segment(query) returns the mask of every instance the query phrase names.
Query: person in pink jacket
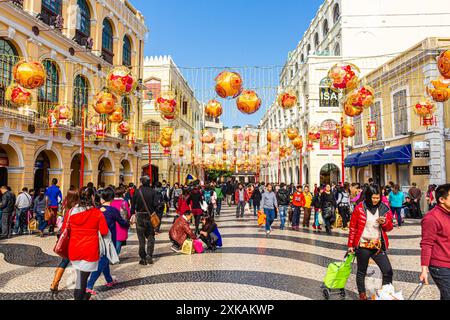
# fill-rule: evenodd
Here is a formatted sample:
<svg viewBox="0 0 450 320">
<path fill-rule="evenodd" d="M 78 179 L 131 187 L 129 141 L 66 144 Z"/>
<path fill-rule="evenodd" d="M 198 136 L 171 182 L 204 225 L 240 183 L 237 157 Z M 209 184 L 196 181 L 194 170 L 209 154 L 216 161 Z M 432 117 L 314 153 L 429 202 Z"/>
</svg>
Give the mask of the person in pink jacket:
<svg viewBox="0 0 450 320">
<path fill-rule="evenodd" d="M 118 187 L 115 192 L 115 198 L 110 205 L 120 211 L 122 218 L 129 221 L 131 217 L 128 201 L 124 200 L 124 196 L 126 191 L 124 187 Z M 116 250 L 118 254 L 120 254 L 122 246 L 126 244 L 126 240 L 128 239 L 128 228 L 123 227 L 116 223 L 116 231 L 117 235 L 116 244 Z"/>
</svg>

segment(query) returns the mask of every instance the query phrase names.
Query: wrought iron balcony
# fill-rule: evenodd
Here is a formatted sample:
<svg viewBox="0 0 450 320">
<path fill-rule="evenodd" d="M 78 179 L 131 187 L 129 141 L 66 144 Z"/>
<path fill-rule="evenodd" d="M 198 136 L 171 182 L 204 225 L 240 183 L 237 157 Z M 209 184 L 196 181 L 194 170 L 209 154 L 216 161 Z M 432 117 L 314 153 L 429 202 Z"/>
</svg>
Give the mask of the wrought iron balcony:
<svg viewBox="0 0 450 320">
<path fill-rule="evenodd" d="M 94 40 L 90 37 L 79 30 L 76 30 L 75 37 L 72 39 L 80 45 L 84 47 L 86 47 L 87 50 L 92 50 L 94 44 Z"/>
<path fill-rule="evenodd" d="M 42 11 L 37 16 L 37 18 L 44 22 L 46 24 L 50 26 L 52 26 L 56 29 L 60 31 L 63 29 L 64 23 L 64 18 L 60 15 L 55 14 L 53 11 L 49 10 L 44 7 L 42 7 Z"/>
<path fill-rule="evenodd" d="M 114 53 L 113 53 L 108 50 L 104 48 L 102 48 L 102 56 L 105 61 L 111 64 L 113 64 Z"/>
<path fill-rule="evenodd" d="M 18 7 L 22 9 L 23 9 L 24 0 L 12 0 L 11 2 Z"/>
</svg>

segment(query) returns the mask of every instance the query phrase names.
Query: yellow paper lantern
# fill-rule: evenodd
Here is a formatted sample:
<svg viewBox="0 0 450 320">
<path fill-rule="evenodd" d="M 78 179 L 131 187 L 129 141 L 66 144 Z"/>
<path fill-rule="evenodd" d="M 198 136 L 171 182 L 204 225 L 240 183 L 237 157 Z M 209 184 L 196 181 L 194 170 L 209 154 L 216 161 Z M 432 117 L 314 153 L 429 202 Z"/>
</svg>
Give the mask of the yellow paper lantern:
<svg viewBox="0 0 450 320">
<path fill-rule="evenodd" d="M 14 66 L 13 71 L 13 76 L 17 83 L 18 83 L 24 88 L 32 90 L 41 87 L 45 84 L 46 78 L 46 72 L 44 67 L 41 62 L 36 61 L 32 61 L 28 62 L 24 60 L 21 60 Z"/>
<path fill-rule="evenodd" d="M 117 97 L 112 93 L 106 90 L 102 90 L 95 95 L 94 99 L 94 103 L 93 107 L 95 111 L 99 114 L 110 114 L 114 112 L 116 107 L 117 99 Z"/>
<path fill-rule="evenodd" d="M 126 121 L 124 121 L 120 123 L 117 129 L 118 133 L 122 134 L 123 135 L 128 135 L 130 133 L 131 129 L 131 128 L 128 122 Z"/>
<path fill-rule="evenodd" d="M 297 97 L 293 91 L 289 90 L 282 92 L 278 95 L 277 102 L 280 107 L 284 109 L 290 109 L 294 107 L 297 103 Z"/>
<path fill-rule="evenodd" d="M 354 126 L 351 124 L 344 124 L 341 129 L 341 133 L 344 138 L 349 138 L 355 136 L 356 132 Z"/>
<path fill-rule="evenodd" d="M 128 67 L 124 66 L 120 66 L 115 68 L 111 70 L 107 77 L 107 86 L 110 91 L 120 96 L 129 95 L 135 91 L 137 87 L 137 81 Z"/>
<path fill-rule="evenodd" d="M 216 100 L 210 100 L 206 106 L 205 109 L 205 114 L 213 118 L 217 118 L 221 116 L 223 112 L 223 109 L 221 103 Z"/>
<path fill-rule="evenodd" d="M 119 123 L 123 121 L 123 108 L 121 107 L 119 107 L 108 117 L 109 121 L 110 121 L 114 123 Z"/>
<path fill-rule="evenodd" d="M 450 85 L 450 81 L 447 81 L 443 79 L 437 79 L 439 80 L 435 80 L 431 81 L 434 88 L 427 87 L 427 93 L 432 97 L 435 102 L 446 102 L 450 97 L 450 91 L 449 87 Z"/>
<path fill-rule="evenodd" d="M 262 102 L 260 98 L 258 96 L 255 91 L 250 90 L 246 90 L 242 92 L 242 93 L 238 98 L 236 102 L 237 106 L 237 107 L 242 113 L 247 114 L 252 114 L 258 111 L 261 106 Z"/>
<path fill-rule="evenodd" d="M 292 142 L 292 143 L 294 147 L 297 151 L 300 150 L 302 150 L 303 146 L 303 138 L 300 136 L 296 137 Z"/>
<path fill-rule="evenodd" d="M 243 89 L 243 82 L 241 77 L 238 73 L 234 72 L 224 71 L 217 76 L 215 80 L 216 82 L 215 90 L 218 95 L 223 98 L 234 98 L 238 97 L 241 93 Z"/>
<path fill-rule="evenodd" d="M 290 141 L 291 139 L 291 141 L 298 137 L 299 133 L 297 129 L 295 128 L 288 128 L 287 131 L 287 135 Z"/>
</svg>

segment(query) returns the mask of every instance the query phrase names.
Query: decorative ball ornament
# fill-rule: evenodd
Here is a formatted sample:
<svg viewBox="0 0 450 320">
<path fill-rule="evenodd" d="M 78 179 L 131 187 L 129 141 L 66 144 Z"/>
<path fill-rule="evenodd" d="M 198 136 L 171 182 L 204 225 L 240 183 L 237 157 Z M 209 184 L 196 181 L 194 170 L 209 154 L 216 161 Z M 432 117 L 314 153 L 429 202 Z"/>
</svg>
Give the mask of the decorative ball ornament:
<svg viewBox="0 0 450 320">
<path fill-rule="evenodd" d="M 241 94 L 236 101 L 237 107 L 242 113 L 247 114 L 252 114 L 258 111 L 261 106 L 262 102 L 260 98 L 258 96 L 255 91 L 249 90 L 245 90 Z"/>
<path fill-rule="evenodd" d="M 23 87 L 30 90 L 35 89 L 41 87 L 45 84 L 46 78 L 46 72 L 44 67 L 41 62 L 36 61 L 32 61 L 28 62 L 24 60 L 21 60 L 14 66 L 13 71 L 13 76 L 17 83 L 18 83 Z"/>
<path fill-rule="evenodd" d="M 280 107 L 284 109 L 290 109 L 294 107 L 297 103 L 297 97 L 293 91 L 289 90 L 284 92 L 283 92 L 278 95 L 277 102 Z"/>
<path fill-rule="evenodd" d="M 5 94 L 5 99 L 9 102 L 15 106 L 19 106 L 30 105 L 32 101 L 32 96 L 30 91 L 26 89 L 15 83 L 7 87 Z"/>
<path fill-rule="evenodd" d="M 299 134 L 298 129 L 294 128 L 288 128 L 287 131 L 287 136 L 291 141 L 298 137 Z"/>
<path fill-rule="evenodd" d="M 220 117 L 223 113 L 223 108 L 221 104 L 221 103 L 216 100 L 210 100 L 206 106 L 205 109 L 205 114 L 210 117 L 215 118 L 216 118 Z"/>
<path fill-rule="evenodd" d="M 124 135 L 128 135 L 130 133 L 131 129 L 130 124 L 126 121 L 124 121 L 120 123 L 117 129 L 118 133 Z"/>
<path fill-rule="evenodd" d="M 234 98 L 238 97 L 241 93 L 243 89 L 243 81 L 239 73 L 234 72 L 224 71 L 217 76 L 215 80 L 216 84 L 215 89 L 216 93 L 222 98 Z"/>
<path fill-rule="evenodd" d="M 109 121 L 110 121 L 114 123 L 119 123 L 123 121 L 123 108 L 121 107 L 119 107 L 108 117 Z"/>
<path fill-rule="evenodd" d="M 204 133 L 202 135 L 201 139 L 200 139 L 202 143 L 206 144 L 210 144 L 214 143 L 216 139 L 212 133 L 208 131 L 204 131 Z"/>
<path fill-rule="evenodd" d="M 435 102 L 446 102 L 450 97 L 450 91 L 449 87 L 450 85 L 450 81 L 447 81 L 443 79 L 437 79 L 439 80 L 435 80 L 431 81 L 434 88 L 427 87 L 427 93 L 432 97 Z"/>
<path fill-rule="evenodd" d="M 296 150 L 298 151 L 303 149 L 303 138 L 300 136 L 299 136 L 295 138 L 292 142 L 293 145 Z"/>
<path fill-rule="evenodd" d="M 351 124 L 344 124 L 341 129 L 341 133 L 344 138 L 350 138 L 355 136 L 356 132 L 354 126 Z"/>
<path fill-rule="evenodd" d="M 344 112 L 347 116 L 352 117 L 358 116 L 363 113 L 363 107 L 359 102 L 359 95 L 357 91 L 355 90 L 345 97 L 344 104 Z"/>
<path fill-rule="evenodd" d="M 94 99 L 94 103 L 93 107 L 96 112 L 101 115 L 106 114 L 110 114 L 114 112 L 116 107 L 117 101 L 117 97 L 112 93 L 106 90 L 102 90 L 95 95 Z"/>
<path fill-rule="evenodd" d="M 374 89 L 369 86 L 363 86 L 358 89 L 353 91 L 347 96 L 345 101 L 351 102 L 352 106 L 357 107 L 362 107 L 367 108 L 372 106 L 374 102 L 375 97 L 375 93 Z"/>
<path fill-rule="evenodd" d="M 433 103 L 428 100 L 424 101 L 423 101 L 415 105 L 414 109 L 417 115 L 424 117 L 428 115 L 433 114 L 435 110 L 435 107 Z"/>
<path fill-rule="evenodd" d="M 116 67 L 110 71 L 107 77 L 107 86 L 110 91 L 120 96 L 129 95 L 135 91 L 137 87 L 137 81 L 128 67 L 124 66 Z"/>
<path fill-rule="evenodd" d="M 450 50 L 445 50 L 447 51 L 442 52 L 438 58 L 438 67 L 440 72 L 442 76 L 448 79 L 450 78 Z"/>
<path fill-rule="evenodd" d="M 164 93 L 163 95 L 156 100 L 156 105 L 161 114 L 166 115 L 173 116 L 176 112 L 177 102 L 174 95 L 171 93 Z"/>
<path fill-rule="evenodd" d="M 358 67 L 353 64 L 337 64 L 329 70 L 328 76 L 331 80 L 333 88 L 343 90 L 352 90 L 358 87 L 360 81 L 359 78 L 360 71 Z"/>
</svg>

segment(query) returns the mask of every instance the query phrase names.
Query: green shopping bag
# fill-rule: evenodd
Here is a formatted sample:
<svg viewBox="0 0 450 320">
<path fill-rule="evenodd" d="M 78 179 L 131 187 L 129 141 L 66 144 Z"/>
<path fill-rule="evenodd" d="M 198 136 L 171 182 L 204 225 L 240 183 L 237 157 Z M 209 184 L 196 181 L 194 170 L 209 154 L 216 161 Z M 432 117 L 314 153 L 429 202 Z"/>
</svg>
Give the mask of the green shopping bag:
<svg viewBox="0 0 450 320">
<path fill-rule="evenodd" d="M 329 289 L 344 289 L 352 270 L 352 264 L 355 258 L 355 254 L 348 254 L 343 262 L 334 262 L 329 265 L 327 271 L 324 281 L 325 286 Z"/>
</svg>

